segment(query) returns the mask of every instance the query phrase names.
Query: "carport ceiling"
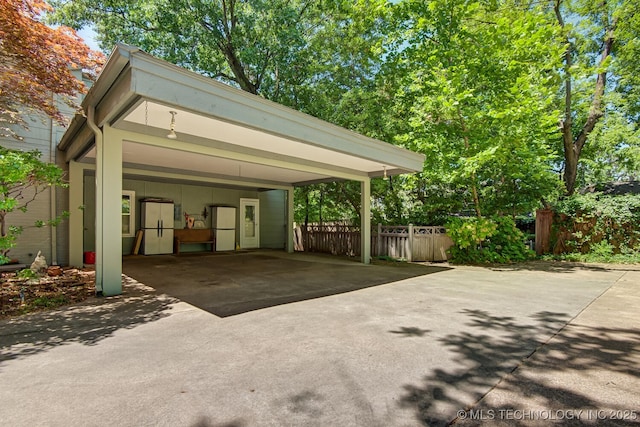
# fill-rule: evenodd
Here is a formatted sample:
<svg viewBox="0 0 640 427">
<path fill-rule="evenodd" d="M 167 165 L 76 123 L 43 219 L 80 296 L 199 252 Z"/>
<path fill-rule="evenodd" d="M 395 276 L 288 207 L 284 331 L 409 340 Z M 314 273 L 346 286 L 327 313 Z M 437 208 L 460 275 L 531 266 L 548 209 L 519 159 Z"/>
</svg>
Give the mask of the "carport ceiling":
<svg viewBox="0 0 640 427">
<path fill-rule="evenodd" d="M 145 100 L 118 121 L 114 127 L 138 133 L 166 138 L 171 117 L 170 111 L 176 111 L 175 131 L 178 137 L 175 141 L 175 149 L 155 146 L 124 140 L 123 145 L 123 163 L 129 167 L 150 170 L 162 169 L 182 173 L 198 172 L 209 176 L 244 179 L 259 179 L 266 182 L 281 183 L 299 183 L 329 179 L 333 176 L 255 163 L 185 151 L 180 148 L 180 141 L 186 141 L 205 146 L 214 146 L 230 152 L 253 153 L 262 158 L 276 158 L 309 165 L 328 164 L 350 172 L 354 170 L 368 174 L 379 174 L 382 164 L 350 155 L 310 145 L 293 140 L 197 114 Z M 84 155 L 83 160 L 91 163 L 95 162 L 95 147 Z M 389 173 L 398 172 L 389 165 Z"/>
<path fill-rule="evenodd" d="M 83 108 L 95 104 L 95 124 L 100 127 L 107 126 L 122 131 L 124 167 L 133 170 L 159 170 L 268 184 L 273 183 L 289 185 L 337 179 L 362 179 L 383 175 L 384 169 L 390 175 L 421 170 L 424 156 L 353 132 L 223 84 L 155 58 L 131 46 L 119 45 L 109 59 L 101 75 L 83 102 Z M 58 147 L 67 153 L 67 160 L 95 163 L 96 154 L 92 134 L 84 117 L 77 116 Z M 171 120 L 171 111 L 175 111 L 175 130 L 178 139 L 167 139 Z"/>
</svg>

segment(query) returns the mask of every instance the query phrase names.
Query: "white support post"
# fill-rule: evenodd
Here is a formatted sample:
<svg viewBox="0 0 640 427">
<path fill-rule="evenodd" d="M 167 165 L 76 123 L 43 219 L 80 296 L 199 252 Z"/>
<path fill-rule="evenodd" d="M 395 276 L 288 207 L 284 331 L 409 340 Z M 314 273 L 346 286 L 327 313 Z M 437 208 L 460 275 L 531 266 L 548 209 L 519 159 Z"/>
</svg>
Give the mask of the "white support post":
<svg viewBox="0 0 640 427">
<path fill-rule="evenodd" d="M 294 252 L 294 230 L 293 226 L 294 220 L 294 187 L 287 188 L 287 206 L 287 230 L 286 235 L 287 239 L 286 244 L 286 250 L 289 254 Z"/>
<path fill-rule="evenodd" d="M 371 257 L 371 213 L 370 206 L 371 202 L 370 189 L 370 179 L 366 177 L 361 183 L 361 229 L 361 262 L 369 265 Z"/>
<path fill-rule="evenodd" d="M 83 204 L 84 184 L 84 170 L 81 164 L 73 160 L 69 162 L 69 210 L 69 265 L 77 267 L 82 267 L 83 263 L 83 250 L 84 214 L 82 208 Z"/>
<path fill-rule="evenodd" d="M 108 126 L 104 126 L 102 142 L 96 144 L 96 283 L 96 288 L 105 296 L 117 295 L 122 293 L 122 228 L 121 224 L 122 210 L 122 139 L 118 132 Z"/>
</svg>

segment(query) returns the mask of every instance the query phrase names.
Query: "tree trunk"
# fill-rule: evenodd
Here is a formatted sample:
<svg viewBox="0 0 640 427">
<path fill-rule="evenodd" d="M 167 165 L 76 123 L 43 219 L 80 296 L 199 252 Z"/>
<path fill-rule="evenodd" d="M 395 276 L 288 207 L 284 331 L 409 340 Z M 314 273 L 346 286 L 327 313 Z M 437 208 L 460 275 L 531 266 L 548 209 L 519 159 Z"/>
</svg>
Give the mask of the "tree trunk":
<svg viewBox="0 0 640 427">
<path fill-rule="evenodd" d="M 4 237 L 7 235 L 6 232 L 6 221 L 5 223 L 6 212 L 4 211 L 0 211 L 0 237 Z"/>
<path fill-rule="evenodd" d="M 565 69 L 565 105 L 564 116 L 560 124 L 562 132 L 565 162 L 563 176 L 567 195 L 572 195 L 575 191 L 578 165 L 581 153 L 589 135 L 597 123 L 604 115 L 602 104 L 607 78 L 607 72 L 604 66 L 605 62 L 611 54 L 614 41 L 614 32 L 617 22 L 615 18 L 612 23 L 604 28 L 604 41 L 598 68 L 602 70 L 597 76 L 596 83 L 590 108 L 587 118 L 578 135 L 574 139 L 572 131 L 572 77 L 570 72 L 572 65 L 572 43 L 567 35 L 565 41 L 567 48 L 564 55 Z M 556 0 L 554 9 L 559 25 L 564 28 L 565 24 L 560 11 L 561 0 Z M 606 7 L 605 1 L 602 7 Z"/>
<path fill-rule="evenodd" d="M 477 188 L 476 180 L 476 176 L 475 172 L 471 172 L 471 185 L 472 195 L 474 206 L 475 211 L 478 218 L 482 218 L 479 196 Z M 470 148 L 470 143 L 468 135 L 469 130 L 466 125 L 466 122 L 463 117 L 460 108 L 458 106 L 458 116 L 462 128 L 465 148 L 469 154 Z"/>
<path fill-rule="evenodd" d="M 5 219 L 6 215 L 6 211 L 0 211 L 0 238 L 4 238 L 7 236 L 6 229 L 6 223 Z M 0 249 L 0 255 L 3 256 L 7 256 L 8 252 L 11 249 L 7 248 L 5 249 Z"/>
</svg>

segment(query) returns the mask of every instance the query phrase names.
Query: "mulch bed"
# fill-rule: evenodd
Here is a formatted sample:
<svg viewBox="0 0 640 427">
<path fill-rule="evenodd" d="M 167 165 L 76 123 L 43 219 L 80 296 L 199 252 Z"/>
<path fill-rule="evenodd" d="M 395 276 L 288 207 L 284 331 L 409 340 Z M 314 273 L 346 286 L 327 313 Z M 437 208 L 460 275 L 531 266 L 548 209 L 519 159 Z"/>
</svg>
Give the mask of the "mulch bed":
<svg viewBox="0 0 640 427">
<path fill-rule="evenodd" d="M 95 295 L 95 272 L 91 270 L 81 270 L 73 268 L 55 270 L 53 277 L 47 274 L 42 277 L 29 279 L 21 277 L 15 272 L 6 272 L 0 273 L 0 319 L 24 314 L 36 311 L 46 310 L 61 306 L 79 302 Z"/>
</svg>

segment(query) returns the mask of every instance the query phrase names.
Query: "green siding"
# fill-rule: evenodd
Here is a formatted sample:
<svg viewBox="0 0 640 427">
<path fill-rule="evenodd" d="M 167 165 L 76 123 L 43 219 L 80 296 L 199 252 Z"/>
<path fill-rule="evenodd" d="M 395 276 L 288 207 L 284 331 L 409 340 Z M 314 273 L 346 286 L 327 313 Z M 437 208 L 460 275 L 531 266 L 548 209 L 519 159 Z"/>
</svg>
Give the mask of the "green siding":
<svg viewBox="0 0 640 427">
<path fill-rule="evenodd" d="M 282 190 L 272 190 L 270 191 L 264 191 L 259 193 L 260 207 L 260 246 L 263 248 L 271 248 L 284 249 L 286 246 L 286 191 Z"/>
</svg>

